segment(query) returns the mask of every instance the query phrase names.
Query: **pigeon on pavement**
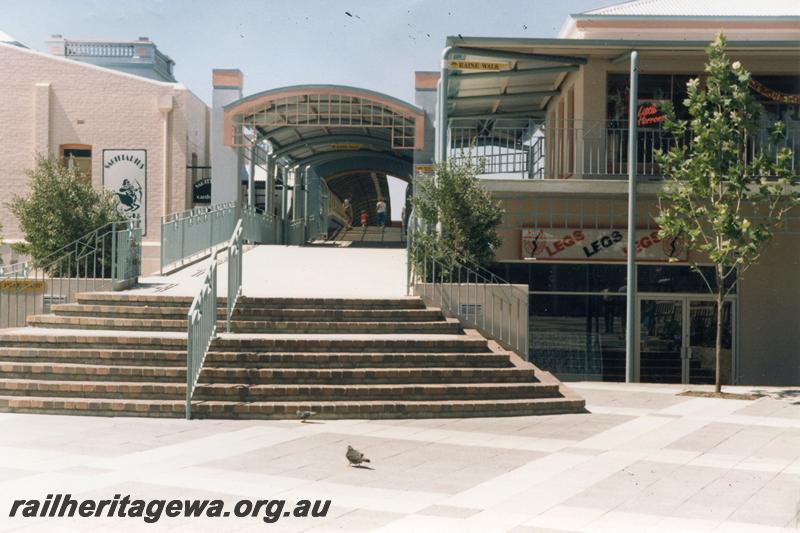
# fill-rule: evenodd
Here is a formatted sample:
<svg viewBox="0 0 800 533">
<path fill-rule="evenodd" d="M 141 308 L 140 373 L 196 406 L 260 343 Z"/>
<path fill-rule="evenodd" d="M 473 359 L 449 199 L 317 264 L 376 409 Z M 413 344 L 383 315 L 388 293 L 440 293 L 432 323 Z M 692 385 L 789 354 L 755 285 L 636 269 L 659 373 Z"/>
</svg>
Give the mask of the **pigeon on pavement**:
<svg viewBox="0 0 800 533">
<path fill-rule="evenodd" d="M 306 410 L 298 410 L 297 413 L 297 418 L 301 420 L 302 423 L 304 423 L 309 419 L 317 414 L 317 412 Z"/>
<path fill-rule="evenodd" d="M 348 448 L 346 454 L 347 459 L 351 465 L 359 465 L 363 462 L 369 463 L 371 461 L 363 455 L 365 454 L 358 451 L 351 446 L 348 445 Z"/>
</svg>

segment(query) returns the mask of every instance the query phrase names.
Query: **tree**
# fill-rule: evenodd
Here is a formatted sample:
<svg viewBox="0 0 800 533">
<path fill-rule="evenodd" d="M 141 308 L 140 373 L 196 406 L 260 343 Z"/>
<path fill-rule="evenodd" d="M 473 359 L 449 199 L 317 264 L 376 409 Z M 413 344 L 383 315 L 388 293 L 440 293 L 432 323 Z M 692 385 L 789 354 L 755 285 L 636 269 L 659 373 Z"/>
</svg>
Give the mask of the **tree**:
<svg viewBox="0 0 800 533">
<path fill-rule="evenodd" d="M 476 176 L 482 172 L 482 165 L 473 163 L 470 157 L 450 159 L 434 166 L 436 180 L 431 179 L 421 182 L 412 203 L 415 215 L 431 229 L 440 221 L 443 228 L 441 235 L 431 234 L 418 235 L 417 243 L 424 246 L 446 265 L 451 265 L 457 262 L 471 262 L 486 268 L 494 259 L 494 250 L 503 242 L 496 231 L 503 217 L 503 209 L 480 184 Z"/>
<path fill-rule="evenodd" d="M 664 128 L 676 140 L 668 151 L 659 151 L 656 156 L 667 182 L 660 195 L 658 221 L 661 237 L 680 236 L 686 246 L 714 265 L 714 277 L 706 276 L 695 258 L 690 263 L 691 268 L 701 276 L 716 302 L 715 393 L 721 393 L 720 366 L 724 300 L 748 268 L 756 263 L 789 210 L 800 204 L 797 176 L 792 173 L 792 151 L 784 146 L 783 123 L 775 123 L 769 130 L 769 143 L 757 142 L 764 132 L 760 125 L 761 107 L 749 89 L 750 75 L 738 61 L 732 63 L 725 53 L 725 37 L 720 33 L 708 50 L 704 84 L 697 78 L 687 83 L 688 96 L 684 103 L 688 110 L 689 120 L 678 120 L 671 106 L 666 106 Z"/>
<path fill-rule="evenodd" d="M 40 267 L 46 267 L 64 247 L 89 233 L 110 223 L 125 220 L 117 209 L 118 200 L 109 191 L 97 191 L 75 165 L 66 165 L 53 155 L 46 157 L 39 155 L 36 160 L 35 168 L 26 173 L 30 179 L 30 190 L 27 196 L 15 195 L 9 205 L 12 212 L 17 218 L 26 241 L 15 246 L 16 251 L 29 255 Z"/>
</svg>

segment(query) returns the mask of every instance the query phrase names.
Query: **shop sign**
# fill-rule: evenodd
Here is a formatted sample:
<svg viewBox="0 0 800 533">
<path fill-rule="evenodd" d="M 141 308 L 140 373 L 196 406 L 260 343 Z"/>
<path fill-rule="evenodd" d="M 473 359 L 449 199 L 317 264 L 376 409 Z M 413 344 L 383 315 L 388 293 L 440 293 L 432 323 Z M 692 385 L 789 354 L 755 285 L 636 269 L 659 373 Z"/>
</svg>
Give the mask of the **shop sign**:
<svg viewBox="0 0 800 533">
<path fill-rule="evenodd" d="M 330 148 L 333 150 L 357 150 L 361 149 L 363 145 L 359 144 L 345 143 L 339 143 L 337 144 L 330 144 Z"/>
<path fill-rule="evenodd" d="M 147 171 L 146 150 L 140 149 L 108 149 L 103 151 L 103 184 L 105 188 L 113 193 L 119 200 L 118 209 L 123 215 L 131 219 L 138 220 L 144 236 L 146 232 Z"/>
<path fill-rule="evenodd" d="M 45 288 L 45 282 L 42 280 L 33 280 L 25 278 L 11 278 L 0 280 L 0 292 L 29 293 L 42 292 Z"/>
<path fill-rule="evenodd" d="M 211 203 L 211 178 L 204 178 L 193 184 L 193 190 L 192 200 L 194 205 L 206 205 Z"/>
<path fill-rule="evenodd" d="M 505 62 L 470 61 L 462 60 L 449 60 L 449 67 L 453 69 L 470 70 L 493 71 L 499 71 L 508 68 L 509 64 Z"/>
<path fill-rule="evenodd" d="M 585 229 L 563 228 L 523 228 L 521 233 L 522 257 L 528 259 L 558 261 L 562 260 L 579 261 L 623 261 L 627 259 L 627 229 Z M 680 239 L 671 237 L 663 239 L 658 236 L 658 229 L 651 230 L 636 230 L 636 259 L 643 261 L 665 262 L 675 260 L 684 262 L 688 260 L 688 252 Z"/>
<path fill-rule="evenodd" d="M 415 165 L 415 170 L 417 174 L 430 174 L 434 172 L 434 166 L 432 165 Z"/>
<path fill-rule="evenodd" d="M 637 111 L 637 127 L 642 127 L 653 126 L 662 122 L 666 119 L 666 116 L 662 110 L 662 102 L 657 100 L 654 101 L 640 102 Z"/>
</svg>

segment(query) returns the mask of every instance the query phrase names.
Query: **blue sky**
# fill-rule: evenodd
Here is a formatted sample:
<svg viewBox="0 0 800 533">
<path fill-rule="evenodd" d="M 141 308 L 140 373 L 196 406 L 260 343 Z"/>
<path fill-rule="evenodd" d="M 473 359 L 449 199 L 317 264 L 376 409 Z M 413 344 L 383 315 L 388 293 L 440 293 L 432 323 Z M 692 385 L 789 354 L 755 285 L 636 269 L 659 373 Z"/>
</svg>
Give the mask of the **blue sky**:
<svg viewBox="0 0 800 533">
<path fill-rule="evenodd" d="M 446 35 L 530 37 L 551 37 L 557 34 L 568 14 L 616 3 L 612 0 L 343 0 L 243 0 L 237 1 L 181 0 L 0 0 L 0 28 L 33 48 L 43 50 L 47 37 L 58 32 L 67 38 L 124 40 L 147 36 L 176 61 L 176 78 L 209 103 L 211 68 L 240 68 L 245 75 L 245 94 L 298 83 L 331 83 L 361 86 L 413 102 L 413 71 L 418 70 L 437 70 Z"/>
</svg>

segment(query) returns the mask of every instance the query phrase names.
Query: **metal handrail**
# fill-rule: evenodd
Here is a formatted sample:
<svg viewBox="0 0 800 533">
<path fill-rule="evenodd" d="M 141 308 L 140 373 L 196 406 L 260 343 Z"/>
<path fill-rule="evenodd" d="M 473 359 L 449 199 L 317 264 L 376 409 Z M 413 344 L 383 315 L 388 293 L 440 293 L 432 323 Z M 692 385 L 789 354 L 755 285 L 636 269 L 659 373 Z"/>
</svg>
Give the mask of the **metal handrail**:
<svg viewBox="0 0 800 533">
<path fill-rule="evenodd" d="M 191 400 L 210 346 L 217 333 L 217 286 L 218 256 L 224 250 L 220 249 L 212 254 L 199 292 L 194 298 L 187 315 L 187 355 L 185 412 L 186 419 L 191 419 Z M 228 268 L 228 276 L 226 306 L 226 331 L 230 333 L 231 321 L 238 297 L 242 295 L 243 239 L 243 220 L 239 219 L 230 238 L 224 248 L 227 252 Z"/>
<path fill-rule="evenodd" d="M 76 293 L 88 290 L 117 290 L 128 286 L 135 281 L 140 273 L 141 261 L 141 229 L 136 221 L 125 220 L 109 223 L 79 238 L 42 259 L 22 262 L 0 267 L 0 327 L 24 326 L 28 316 L 43 313 L 48 310 L 47 302 L 56 301 L 66 303 L 72 302 Z"/>
<path fill-rule="evenodd" d="M 237 300 L 242 292 L 243 254 L 243 227 L 242 220 L 240 219 L 227 246 L 228 262 L 228 276 L 226 306 L 226 331 L 229 333 L 231 329 L 231 321 Z"/>
<path fill-rule="evenodd" d="M 408 292 L 422 297 L 428 303 L 434 305 L 474 327 L 526 358 L 529 351 L 528 346 L 529 328 L 528 312 L 529 292 L 515 286 L 480 266 L 461 259 L 460 254 L 448 254 L 459 259 L 445 264 L 419 244 L 418 234 L 426 231 L 412 213 L 409 222 L 409 229 L 407 245 L 408 255 Z"/>
<path fill-rule="evenodd" d="M 252 206 L 244 206 L 241 210 L 241 215 L 243 227 L 243 234 L 244 240 L 264 244 L 275 244 L 275 234 L 276 218 L 273 214 L 266 212 L 261 212 Z"/>
<path fill-rule="evenodd" d="M 483 163 L 483 174 L 505 174 L 528 178 L 554 178 L 578 176 L 588 178 L 627 179 L 629 120 L 572 120 L 539 122 L 531 121 L 529 127 L 510 120 L 490 123 L 475 119 L 471 121 L 462 120 L 449 127 L 449 159 Z M 659 150 L 666 151 L 678 143 L 687 143 L 691 137 L 691 130 L 687 131 L 685 138 L 677 138 L 658 121 L 637 127 L 637 175 L 657 179 L 663 177 L 657 154 Z M 795 126 L 786 128 L 780 140 L 775 143 L 765 126 L 749 135 L 741 147 L 742 158 L 746 163 L 759 156 L 775 157 L 778 150 L 785 147 L 793 148 L 791 167 L 795 173 L 800 172 L 800 128 Z"/>
<path fill-rule="evenodd" d="M 198 207 L 188 210 L 163 216 L 161 220 L 160 243 L 160 265 L 162 274 L 167 270 L 184 265 L 208 254 L 228 240 L 239 218 L 237 202 L 231 202 L 207 207 Z"/>
</svg>

